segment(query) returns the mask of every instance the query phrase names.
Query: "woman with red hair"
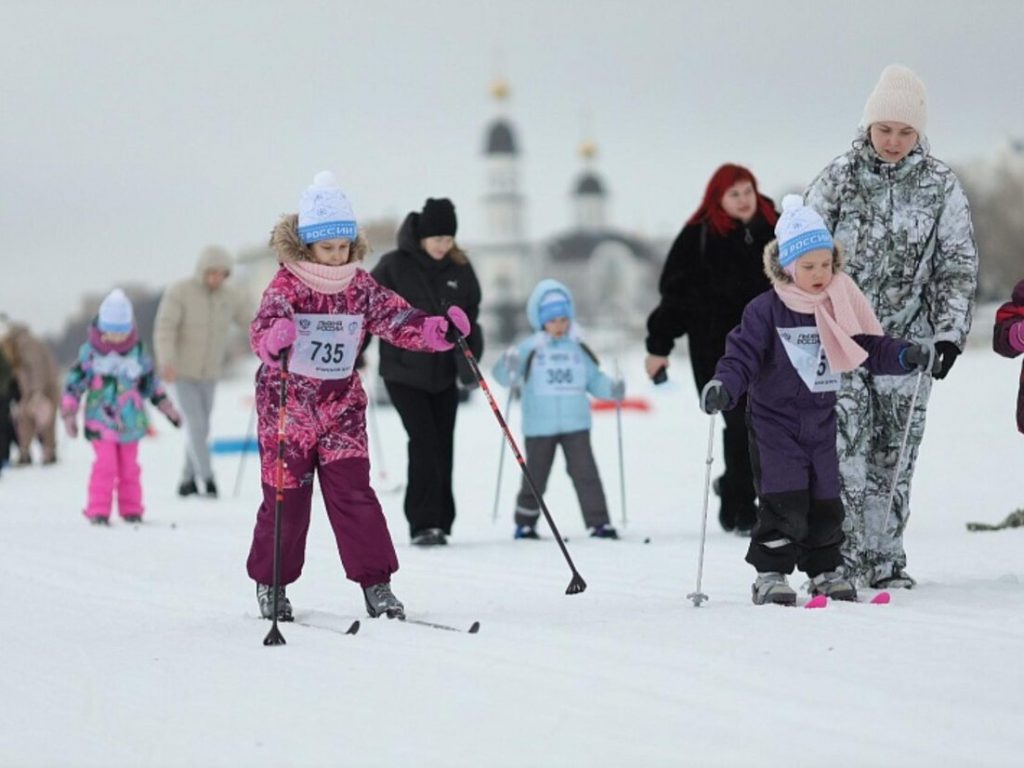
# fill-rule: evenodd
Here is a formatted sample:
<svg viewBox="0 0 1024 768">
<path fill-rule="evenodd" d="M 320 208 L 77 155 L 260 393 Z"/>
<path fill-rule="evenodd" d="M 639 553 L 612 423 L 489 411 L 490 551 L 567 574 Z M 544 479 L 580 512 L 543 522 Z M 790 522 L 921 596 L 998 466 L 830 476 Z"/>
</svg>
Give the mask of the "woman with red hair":
<svg viewBox="0 0 1024 768">
<path fill-rule="evenodd" d="M 718 168 L 708 182 L 702 203 L 686 223 L 669 251 L 659 283 L 661 301 L 648 318 L 645 368 L 652 378 L 669 366 L 668 357 L 677 338 L 688 334 L 690 358 L 698 394 L 712 377 L 717 363 L 725 350 L 726 335 L 739 323 L 745 304 L 770 286 L 761 261 L 764 248 L 773 238 L 777 214 L 771 200 L 758 192 L 756 177 L 742 165 L 726 164 Z M 725 419 L 724 442 L 725 472 L 714 484 L 721 499 L 719 519 L 724 530 L 749 534 L 757 516 L 745 421 L 746 400 L 722 415 Z"/>
</svg>

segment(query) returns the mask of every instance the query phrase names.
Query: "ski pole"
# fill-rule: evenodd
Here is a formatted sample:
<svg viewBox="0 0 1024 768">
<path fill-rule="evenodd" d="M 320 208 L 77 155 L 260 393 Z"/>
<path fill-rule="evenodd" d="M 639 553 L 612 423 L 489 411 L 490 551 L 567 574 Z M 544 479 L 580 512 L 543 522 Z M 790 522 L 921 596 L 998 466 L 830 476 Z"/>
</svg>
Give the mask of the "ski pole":
<svg viewBox="0 0 1024 768">
<path fill-rule="evenodd" d="M 893 478 L 887 502 L 886 514 L 882 528 L 878 535 L 881 536 L 887 530 L 893 506 L 900 473 L 909 436 L 912 425 L 914 411 L 920 388 L 924 377 L 925 369 L 921 369 L 918 373 L 909 406 L 906 424 L 903 434 L 897 460 L 893 473 Z M 933 347 L 930 352 L 927 370 L 931 370 L 934 353 Z"/>
<path fill-rule="evenodd" d="M 281 533 L 281 519 L 283 511 L 284 491 L 284 456 L 286 417 L 286 405 L 288 370 L 288 356 L 290 347 L 281 351 L 280 382 L 278 405 L 279 409 L 277 454 L 276 459 L 275 491 L 273 578 L 272 611 L 272 627 L 262 643 L 266 646 L 287 644 L 278 627 L 278 598 L 280 585 Z"/>
<path fill-rule="evenodd" d="M 528 470 L 524 459 L 516 443 L 480 369 L 463 335 L 452 326 L 458 346 L 464 355 L 502 430 L 506 440 L 521 469 L 529 487 L 537 501 L 571 571 L 573 576 L 566 590 L 566 594 L 577 594 L 583 592 L 587 585 L 577 570 L 573 562 L 551 515 Z"/>
<path fill-rule="evenodd" d="M 383 445 L 381 441 L 377 418 L 377 407 L 375 395 L 375 387 L 371 387 L 367 392 L 368 408 L 368 418 L 371 446 L 375 446 L 376 450 L 374 452 L 376 456 L 375 465 L 379 465 L 378 475 L 381 492 L 388 493 L 397 492 L 401 487 L 400 483 L 393 486 L 389 483 L 389 475 L 385 464 Z"/>
<path fill-rule="evenodd" d="M 622 422 L 622 404 L 620 399 L 616 399 L 615 404 L 617 428 L 620 489 L 621 520 L 623 527 L 627 527 L 626 493 L 625 490 L 624 467 L 623 437 Z M 616 375 L 619 380 L 623 377 L 617 359 L 615 365 Z"/>
<path fill-rule="evenodd" d="M 710 598 L 702 590 L 702 578 L 707 522 L 707 517 L 710 491 L 711 471 L 713 460 L 713 451 L 715 431 L 715 420 L 716 414 L 712 413 L 710 417 L 708 444 L 706 459 L 706 470 L 704 487 L 702 520 L 696 586 L 695 591 L 687 595 L 687 598 L 693 601 L 695 608 L 699 606 Z"/>
<path fill-rule="evenodd" d="M 249 449 L 249 445 L 253 438 L 256 416 L 256 404 L 254 399 L 250 414 L 244 440 L 241 451 L 241 455 L 235 481 L 233 492 L 233 497 L 236 498 L 239 496 L 246 458 Z"/>
<path fill-rule="evenodd" d="M 494 501 L 492 512 L 492 523 L 496 522 L 498 517 L 504 460 L 506 442 L 503 437 L 500 442 L 499 459 Z M 505 412 L 504 412 L 506 419 L 509 417 L 513 401 L 515 390 L 515 385 L 511 385 L 509 391 Z"/>
</svg>

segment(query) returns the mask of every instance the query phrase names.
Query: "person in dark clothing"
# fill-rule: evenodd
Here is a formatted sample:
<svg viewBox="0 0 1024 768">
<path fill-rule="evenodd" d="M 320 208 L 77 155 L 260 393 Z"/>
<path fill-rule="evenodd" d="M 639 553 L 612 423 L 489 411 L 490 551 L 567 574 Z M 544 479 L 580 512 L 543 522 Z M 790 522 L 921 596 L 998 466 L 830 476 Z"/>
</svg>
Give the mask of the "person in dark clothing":
<svg viewBox="0 0 1024 768">
<path fill-rule="evenodd" d="M 472 386 L 476 381 L 459 348 L 444 354 L 421 353 L 401 349 L 380 340 L 380 373 L 392 402 L 398 412 L 408 436 L 408 472 L 404 509 L 414 546 L 446 545 L 456 513 L 452 485 L 454 431 L 458 401 L 458 382 Z M 376 280 L 405 298 L 415 308 L 443 314 L 451 305 L 462 308 L 472 324 L 466 342 L 478 361 L 483 353 L 483 335 L 477 321 L 481 296 L 480 284 L 470 263 L 455 241 L 457 222 L 453 204 L 447 198 L 428 198 L 421 212 L 409 212 L 397 235 L 397 249 L 383 255 L 371 274 Z"/>
<path fill-rule="evenodd" d="M 840 255 L 820 216 L 796 195 L 786 195 L 776 230 L 778 238 L 764 252 L 764 267 L 774 287 L 751 301 L 743 312 L 740 325 L 728 335 L 726 351 L 701 396 L 701 408 L 708 414 L 734 408 L 744 393 L 749 393 L 748 409 L 754 473 L 760 504 L 746 559 L 759 573 L 751 591 L 754 604 L 795 602 L 796 594 L 785 578 L 796 566 L 810 577 L 810 593 L 843 600 L 856 600 L 856 586 L 841 573 L 844 511 L 840 496 L 839 463 L 836 447 L 836 396 L 843 373 L 863 366 L 876 375 L 902 375 L 931 369 L 937 362 L 931 342 L 914 344 L 885 336 L 867 298 L 843 271 Z"/>
<path fill-rule="evenodd" d="M 716 170 L 707 185 L 704 198 L 671 247 L 659 282 L 661 301 L 648 318 L 646 371 L 652 378 L 667 367 L 675 339 L 688 334 L 692 369 L 698 393 L 708 383 L 724 351 L 727 334 L 738 324 L 746 303 L 770 287 L 762 266 L 763 247 L 774 238 L 772 228 L 778 218 L 772 201 L 758 192 L 756 179 L 746 167 L 727 163 Z M 741 400 L 735 409 L 725 414 L 724 445 L 724 474 L 714 482 L 721 499 L 719 519 L 723 529 L 748 534 L 757 517 L 745 418 L 745 400 Z"/>
<path fill-rule="evenodd" d="M 13 366 L 1 344 L 0 345 L 0 471 L 9 460 L 11 444 L 16 440 L 14 424 L 11 413 L 11 404 L 19 398 L 18 385 Z M 0 342 L 6 334 L 0 328 Z"/>
</svg>

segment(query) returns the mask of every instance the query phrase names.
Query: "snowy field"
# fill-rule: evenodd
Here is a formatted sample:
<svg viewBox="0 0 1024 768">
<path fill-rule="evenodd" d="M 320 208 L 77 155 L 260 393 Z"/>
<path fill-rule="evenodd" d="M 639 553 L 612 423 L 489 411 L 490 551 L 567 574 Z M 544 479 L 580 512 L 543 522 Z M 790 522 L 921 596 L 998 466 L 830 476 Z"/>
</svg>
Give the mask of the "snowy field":
<svg viewBox="0 0 1024 768">
<path fill-rule="evenodd" d="M 639 356 L 627 361 L 632 395 L 650 398 L 652 411 L 623 413 L 628 519 L 623 542 L 589 541 L 560 459 L 546 498 L 588 588 L 581 596 L 564 595 L 571 575 L 554 541 L 513 542 L 511 512 L 519 471 L 507 454 L 500 521 L 491 521 L 500 438 L 496 422 L 479 393 L 459 412 L 456 472 L 458 516 L 450 547 L 423 551 L 410 548 L 399 494 L 381 495 L 402 564 L 393 586 L 412 617 L 459 625 L 481 622 L 479 635 L 460 634 L 365 617 L 358 587 L 345 580 L 320 501 L 316 499 L 305 573 L 289 592 L 298 617 L 341 627 L 362 618 L 356 637 L 283 623 L 287 646 L 267 648 L 245 562 L 259 491 L 256 460 L 249 456 L 240 495 L 232 498 L 238 455 L 216 457 L 222 500 L 180 500 L 175 493 L 183 441 L 157 414 L 158 434 L 141 447 L 147 523 L 93 529 L 80 514 L 92 452 L 84 441 L 64 441 L 58 466 L 5 470 L 0 481 L 0 574 L 6 627 L 0 634 L 0 766 L 831 766 L 1021 766 L 1019 719 L 1024 681 L 1024 530 L 967 534 L 966 520 L 998 521 L 1023 502 L 1024 441 L 1012 423 L 1018 366 L 978 346 L 964 355 L 948 380 L 936 384 L 914 487 L 914 511 L 908 534 L 909 568 L 920 587 L 895 593 L 892 605 L 834 604 L 822 611 L 751 605 L 744 539 L 721 532 L 711 511 L 703 587 L 711 600 L 698 610 L 685 598 L 695 585 L 708 418 L 699 412 L 686 359 L 674 358 L 673 381 L 658 390 L 642 380 Z M 219 389 L 213 436 L 242 437 L 249 415 L 250 384 L 242 374 Z M 612 412 L 595 415 L 594 444 L 615 522 L 620 524 L 616 420 Z M 391 408 L 378 413 L 389 482 L 404 475 L 404 435 Z"/>
</svg>

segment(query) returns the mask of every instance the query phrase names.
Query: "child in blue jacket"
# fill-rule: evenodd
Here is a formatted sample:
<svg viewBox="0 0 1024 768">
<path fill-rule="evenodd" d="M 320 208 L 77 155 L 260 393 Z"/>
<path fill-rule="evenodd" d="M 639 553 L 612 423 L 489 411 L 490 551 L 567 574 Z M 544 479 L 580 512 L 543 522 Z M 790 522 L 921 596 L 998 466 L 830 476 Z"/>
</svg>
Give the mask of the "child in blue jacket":
<svg viewBox="0 0 1024 768">
<path fill-rule="evenodd" d="M 527 468 L 540 494 L 544 493 L 557 447 L 561 446 L 578 497 L 585 523 L 592 537 L 617 539 L 617 532 L 610 523 L 604 492 L 590 443 L 591 414 L 588 393 L 603 399 L 622 400 L 625 388 L 623 379 L 614 380 L 600 371 L 595 356 L 579 339 L 575 329 L 573 299 L 567 287 L 556 280 L 546 279 L 537 284 L 527 303 L 527 313 L 530 324 L 536 332 L 504 354 L 492 370 L 495 378 L 501 385 L 519 387 L 521 392 Z M 515 507 L 515 539 L 538 539 L 536 528 L 540 512 L 538 503 L 524 478 Z"/>
</svg>

